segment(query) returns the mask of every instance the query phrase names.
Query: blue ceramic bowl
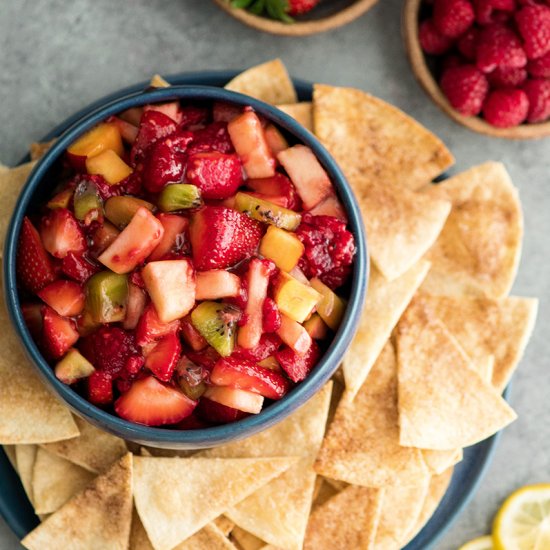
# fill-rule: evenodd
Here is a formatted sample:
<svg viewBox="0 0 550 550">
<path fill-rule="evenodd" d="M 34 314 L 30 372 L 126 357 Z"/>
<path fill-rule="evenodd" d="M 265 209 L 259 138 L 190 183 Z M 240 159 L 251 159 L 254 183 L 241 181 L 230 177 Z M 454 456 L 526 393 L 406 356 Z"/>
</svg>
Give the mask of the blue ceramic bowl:
<svg viewBox="0 0 550 550">
<path fill-rule="evenodd" d="M 316 138 L 293 119 L 272 106 L 247 96 L 210 86 L 174 86 L 169 88 L 130 93 L 121 98 L 106 103 L 76 122 L 65 131 L 39 162 L 31 174 L 19 198 L 9 226 L 5 244 L 3 268 L 6 303 L 11 320 L 28 356 L 49 388 L 75 413 L 99 428 L 125 439 L 154 447 L 174 449 L 196 449 L 212 447 L 249 436 L 267 428 L 284 419 L 313 396 L 333 375 L 354 335 L 363 305 L 369 272 L 369 266 L 364 229 L 360 212 L 348 183 L 334 160 Z M 27 211 L 45 202 L 54 185 L 48 178 L 50 171 L 69 145 L 85 132 L 108 117 L 130 108 L 152 103 L 172 100 L 199 101 L 223 101 L 244 106 L 249 106 L 287 132 L 294 140 L 311 148 L 329 175 L 347 213 L 350 228 L 356 240 L 357 250 L 348 299 L 348 305 L 342 322 L 326 352 L 308 378 L 294 388 L 283 399 L 266 407 L 261 413 L 230 424 L 198 430 L 181 431 L 170 429 L 148 427 L 128 422 L 93 405 L 68 386 L 59 381 L 35 344 L 23 320 L 18 294 L 15 265 L 18 239 L 22 221 Z"/>
</svg>

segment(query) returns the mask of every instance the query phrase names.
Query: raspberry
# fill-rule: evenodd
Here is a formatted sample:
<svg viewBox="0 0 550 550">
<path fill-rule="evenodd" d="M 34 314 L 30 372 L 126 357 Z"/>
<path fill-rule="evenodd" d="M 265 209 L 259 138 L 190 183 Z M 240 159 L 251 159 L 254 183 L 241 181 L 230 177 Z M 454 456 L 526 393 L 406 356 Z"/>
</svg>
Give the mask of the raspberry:
<svg viewBox="0 0 550 550">
<path fill-rule="evenodd" d="M 453 107 L 462 114 L 468 116 L 476 115 L 480 112 L 489 88 L 487 78 L 473 65 L 469 64 L 461 66 L 447 69 L 443 74 L 440 82 L 442 90 Z"/>
<path fill-rule="evenodd" d="M 475 19 L 474 10 L 472 4 L 467 0 L 435 0 L 433 13 L 434 23 L 439 32 L 450 38 L 457 38 L 467 30 L 473 23 Z"/>
<path fill-rule="evenodd" d="M 515 17 L 519 32 L 523 39 L 525 51 L 527 55 L 528 59 L 536 59 L 543 56 L 550 51 L 550 8 L 542 5 L 526 6 L 516 13 Z"/>
<path fill-rule="evenodd" d="M 429 19 L 423 22 L 420 26 L 419 33 L 419 38 L 420 44 L 424 52 L 433 55 L 440 55 L 448 51 L 452 44 L 452 39 L 449 38 L 441 34 L 434 25 L 433 20 Z"/>
<path fill-rule="evenodd" d="M 527 64 L 527 59 L 519 38 L 512 29 L 501 24 L 495 23 L 483 28 L 479 36 L 477 47 L 477 59 L 476 64 L 479 69 L 486 73 L 493 71 L 498 67 L 503 68 L 514 68 L 523 67 Z"/>
<path fill-rule="evenodd" d="M 524 68 L 520 68 L 504 69 L 498 68 L 487 75 L 488 80 L 492 88 L 510 88 L 518 87 L 526 81 L 527 77 L 527 70 Z"/>
<path fill-rule="evenodd" d="M 461 36 L 457 43 L 457 47 L 460 53 L 469 61 L 474 61 L 476 56 L 477 41 L 479 35 L 479 31 L 477 28 L 471 27 L 465 34 Z"/>
<path fill-rule="evenodd" d="M 458 67 L 464 65 L 465 61 L 460 56 L 456 55 L 448 55 L 443 59 L 441 67 L 442 71 L 443 72 L 450 68 Z"/>
<path fill-rule="evenodd" d="M 527 117 L 527 121 L 531 123 L 542 122 L 550 118 L 550 80 L 538 79 L 533 79 L 528 81 L 524 84 L 523 89 L 527 95 L 529 102 L 529 109 Z"/>
<path fill-rule="evenodd" d="M 503 16 L 505 19 L 509 18 L 507 14 L 501 12 L 513 12 L 515 8 L 515 0 L 474 0 L 476 20 L 478 24 L 485 25 L 500 21 Z"/>
<path fill-rule="evenodd" d="M 523 90 L 509 88 L 507 89 L 498 89 L 491 92 L 488 96 L 483 107 L 483 116 L 490 124 L 496 127 L 505 128 L 519 125 L 526 119 L 529 108 L 529 101 L 527 95 Z"/>
<path fill-rule="evenodd" d="M 550 78 L 550 52 L 537 59 L 529 61 L 527 66 L 529 74 L 534 77 L 545 78 Z"/>
</svg>

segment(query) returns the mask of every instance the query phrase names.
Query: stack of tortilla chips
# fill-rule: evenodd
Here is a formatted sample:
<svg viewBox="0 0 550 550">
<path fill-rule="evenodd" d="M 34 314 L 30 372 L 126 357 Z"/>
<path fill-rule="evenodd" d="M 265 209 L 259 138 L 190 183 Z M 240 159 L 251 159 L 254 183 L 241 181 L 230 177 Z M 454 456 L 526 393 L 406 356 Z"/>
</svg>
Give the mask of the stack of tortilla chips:
<svg viewBox="0 0 550 550">
<path fill-rule="evenodd" d="M 434 185 L 430 182 L 453 163 L 452 155 L 435 136 L 397 109 L 359 90 L 315 85 L 312 103 L 300 103 L 284 66 L 278 59 L 243 72 L 226 86 L 279 106 L 316 134 L 340 164 L 352 186 L 363 214 L 372 264 L 367 299 L 358 332 L 335 378 L 292 416 L 272 428 L 243 441 L 195 453 L 144 449 L 102 432 L 72 415 L 45 389 L 24 356 L 2 308 L 0 343 L 0 439 L 42 523 L 22 541 L 26 549 L 125 550 L 332 550 L 336 548 L 398 550 L 407 544 L 431 517 L 445 493 L 463 448 L 484 440 L 514 420 L 515 414 L 501 396 L 523 353 L 535 321 L 537 300 L 508 296 L 519 262 L 523 228 L 518 194 L 501 164 L 489 162 Z M 11 170 L 0 167 L 0 203 L 10 209 L 33 166 L 32 162 Z M 35 144 L 32 157 L 38 158 L 49 144 Z M 0 237 L 3 241 L 8 216 L 1 216 Z M 153 85 L 170 85 L 156 76 Z"/>
</svg>

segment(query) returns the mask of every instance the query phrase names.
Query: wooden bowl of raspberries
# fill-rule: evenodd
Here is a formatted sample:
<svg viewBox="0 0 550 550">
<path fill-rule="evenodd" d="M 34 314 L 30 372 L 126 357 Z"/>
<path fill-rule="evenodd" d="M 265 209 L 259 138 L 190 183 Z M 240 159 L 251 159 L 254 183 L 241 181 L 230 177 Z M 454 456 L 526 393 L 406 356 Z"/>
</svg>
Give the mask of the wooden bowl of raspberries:
<svg viewBox="0 0 550 550">
<path fill-rule="evenodd" d="M 405 0 L 403 15 L 403 33 L 407 51 L 415 76 L 428 94 L 441 109 L 457 122 L 479 133 L 502 138 L 517 139 L 539 138 L 550 135 L 550 0 Z"/>
</svg>

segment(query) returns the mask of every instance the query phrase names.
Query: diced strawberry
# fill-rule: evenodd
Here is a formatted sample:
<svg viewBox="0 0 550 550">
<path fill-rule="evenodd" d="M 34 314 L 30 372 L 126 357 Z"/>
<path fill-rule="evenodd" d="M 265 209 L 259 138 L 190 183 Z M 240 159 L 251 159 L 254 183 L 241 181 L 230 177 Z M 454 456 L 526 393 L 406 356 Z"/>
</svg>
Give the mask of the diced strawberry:
<svg viewBox="0 0 550 550">
<path fill-rule="evenodd" d="M 86 242 L 84 234 L 74 215 L 67 209 L 59 209 L 51 210 L 41 221 L 41 238 L 45 248 L 49 252 L 54 256 L 58 258 L 63 258 L 70 252 L 77 254 L 83 254 L 86 250 Z"/>
<path fill-rule="evenodd" d="M 261 224 L 244 214 L 232 209 L 220 206 L 206 206 L 192 216 L 189 231 L 194 263 L 197 270 L 221 269 L 233 266 L 255 252 L 257 248 L 263 232 Z"/>
<path fill-rule="evenodd" d="M 85 295 L 81 286 L 74 281 L 58 280 L 48 285 L 38 292 L 38 296 L 48 305 L 56 311 L 59 315 L 67 317 L 76 316 L 82 312 L 85 302 Z"/>
<path fill-rule="evenodd" d="M 237 346 L 230 357 L 242 359 L 254 362 L 259 362 L 274 354 L 282 344 L 280 338 L 275 334 L 263 334 L 257 346 L 251 349 L 245 349 Z"/>
<path fill-rule="evenodd" d="M 129 278 L 129 282 L 133 284 L 142 289 L 145 289 L 145 283 L 142 276 L 141 269 L 136 269 L 130 274 Z"/>
<path fill-rule="evenodd" d="M 266 297 L 263 306 L 263 332 L 268 333 L 274 333 L 280 328 L 281 324 L 281 315 L 277 306 L 274 300 L 270 297 Z"/>
<path fill-rule="evenodd" d="M 285 395 L 290 387 L 290 383 L 281 375 L 269 369 L 260 366 L 252 362 L 235 358 L 229 357 L 220 359 L 215 365 L 210 377 L 211 383 L 220 386 L 227 386 L 257 393 L 269 399 L 279 399 Z"/>
<path fill-rule="evenodd" d="M 187 181 L 200 189 L 202 197 L 206 199 L 224 199 L 234 195 L 243 182 L 242 166 L 239 157 L 234 154 L 223 154 L 215 151 L 213 152 L 197 153 L 190 156 L 188 160 L 186 176 Z"/>
<path fill-rule="evenodd" d="M 145 358 L 138 354 L 129 356 L 125 362 L 122 372 L 118 375 L 122 378 L 126 380 L 132 380 L 136 378 L 142 371 L 145 363 Z"/>
<path fill-rule="evenodd" d="M 61 269 L 65 275 L 80 283 L 85 283 L 89 278 L 100 270 L 99 266 L 87 259 L 86 255 L 78 255 L 70 251 L 62 260 Z"/>
<path fill-rule="evenodd" d="M 56 279 L 56 274 L 52 262 L 43 245 L 38 232 L 26 216 L 23 220 L 18 245 L 16 265 L 18 281 L 27 289 L 35 293 Z"/>
<path fill-rule="evenodd" d="M 180 125 L 184 128 L 195 126 L 203 124 L 208 120 L 209 114 L 209 110 L 206 106 L 190 105 L 186 105 L 181 107 L 181 116 Z"/>
<path fill-rule="evenodd" d="M 297 211 L 301 209 L 301 200 L 294 185 L 288 177 L 280 173 L 276 173 L 273 177 L 253 179 L 249 179 L 246 183 L 247 187 L 265 195 L 274 196 L 283 196 L 287 197 L 287 204 L 286 208 Z"/>
<path fill-rule="evenodd" d="M 161 240 L 155 249 L 148 258 L 151 261 L 159 260 L 172 251 L 178 251 L 183 248 L 186 239 L 185 234 L 189 224 L 189 220 L 179 215 L 166 213 L 160 213 L 156 215 L 164 228 L 164 233 Z"/>
<path fill-rule="evenodd" d="M 316 343 L 313 341 L 307 353 L 303 354 L 298 353 L 289 347 L 286 347 L 275 353 L 275 357 L 290 379 L 294 382 L 299 382 L 305 379 L 313 367 L 318 361 L 321 355 L 320 349 Z"/>
<path fill-rule="evenodd" d="M 136 328 L 136 341 L 139 346 L 144 346 L 169 334 L 174 334 L 179 330 L 180 326 L 179 320 L 168 323 L 162 323 L 158 317 L 158 315 L 152 303 L 150 303 L 145 309 L 140 319 Z"/>
<path fill-rule="evenodd" d="M 204 349 L 200 351 L 194 352 L 196 351 L 187 352 L 186 354 L 189 359 L 193 362 L 210 372 L 213 368 L 216 362 L 219 360 L 220 356 L 216 350 L 210 346 L 209 346 Z"/>
<path fill-rule="evenodd" d="M 60 359 L 68 350 L 72 346 L 79 340 L 79 334 L 73 321 L 57 314 L 51 307 L 44 306 L 43 320 L 42 341 L 46 356 L 53 359 Z"/>
<path fill-rule="evenodd" d="M 227 123 L 223 122 L 215 122 L 207 126 L 194 132 L 194 140 L 189 149 L 189 155 L 204 152 L 212 152 L 216 151 L 225 154 L 229 154 L 235 151 L 228 132 Z"/>
<path fill-rule="evenodd" d="M 182 392 L 158 381 L 152 375 L 145 378 L 135 381 L 129 390 L 116 400 L 114 408 L 117 414 L 124 419 L 149 426 L 158 426 L 178 423 L 191 414 L 198 403 L 190 399 Z"/>
<path fill-rule="evenodd" d="M 243 390 L 229 387 L 209 386 L 203 395 L 205 397 L 220 404 L 246 412 L 254 414 L 258 414 L 261 410 L 263 406 L 264 397 L 258 394 Z"/>
<path fill-rule="evenodd" d="M 43 319 L 43 305 L 38 303 L 25 303 L 21 305 L 22 314 L 26 325 L 34 340 L 39 341 L 42 333 Z"/>
<path fill-rule="evenodd" d="M 215 101 L 213 105 L 212 112 L 213 120 L 217 122 L 229 122 L 241 114 L 242 114 L 242 107 L 237 105 L 219 101 Z"/>
<path fill-rule="evenodd" d="M 202 397 L 197 408 L 197 414 L 199 417 L 212 424 L 225 424 L 237 421 L 248 416 L 248 413 L 223 405 L 204 397 Z"/>
<path fill-rule="evenodd" d="M 185 430 L 189 430 L 204 429 L 212 426 L 210 423 L 203 420 L 196 415 L 196 410 L 193 413 L 181 421 L 174 425 L 174 429 Z"/>
<path fill-rule="evenodd" d="M 201 334 L 196 330 L 190 319 L 190 316 L 188 315 L 181 320 L 181 334 L 186 343 L 190 346 L 192 350 L 196 351 L 200 351 L 204 349 L 208 344 Z"/>
<path fill-rule="evenodd" d="M 136 161 L 140 160 L 143 156 L 147 148 L 157 141 L 170 135 L 176 132 L 177 128 L 177 124 L 169 117 L 164 114 L 157 111 L 148 111 L 141 116 L 139 130 L 131 151 L 131 162 L 135 165 Z"/>
<path fill-rule="evenodd" d="M 130 282 L 128 285 L 128 296 L 126 306 L 126 315 L 122 325 L 125 330 L 131 330 L 135 329 L 143 313 L 147 299 L 146 294 L 140 287 Z"/>
<path fill-rule="evenodd" d="M 172 101 L 174 102 L 161 103 L 157 103 L 145 105 L 143 109 L 144 112 L 153 111 L 159 112 L 164 114 L 173 120 L 179 125 L 182 121 L 183 117 L 180 105 L 178 101 Z"/>
<path fill-rule="evenodd" d="M 87 386 L 88 400 L 95 405 L 107 405 L 111 403 L 113 399 L 113 381 L 111 375 L 105 372 L 96 370 L 87 378 Z"/>
<path fill-rule="evenodd" d="M 147 356 L 145 362 L 145 367 L 152 371 L 154 375 L 162 381 L 167 382 L 171 379 L 182 350 L 178 336 L 172 333 L 167 335 L 160 339 L 153 349 Z"/>
</svg>

